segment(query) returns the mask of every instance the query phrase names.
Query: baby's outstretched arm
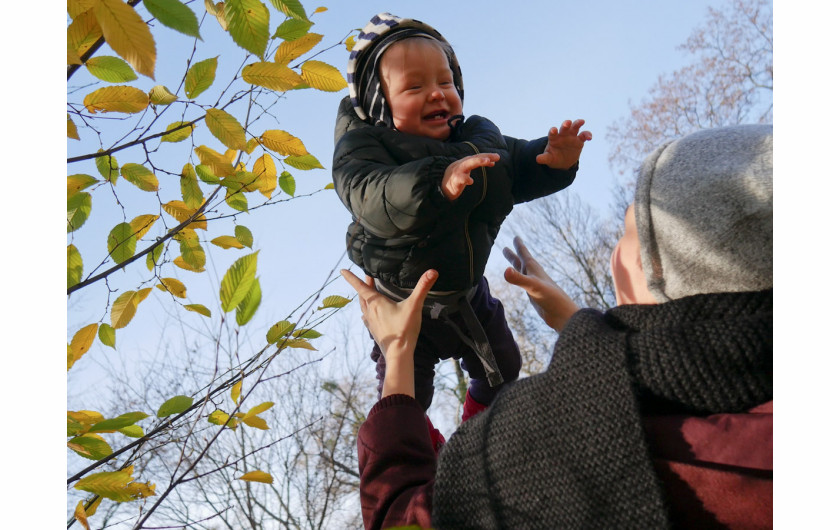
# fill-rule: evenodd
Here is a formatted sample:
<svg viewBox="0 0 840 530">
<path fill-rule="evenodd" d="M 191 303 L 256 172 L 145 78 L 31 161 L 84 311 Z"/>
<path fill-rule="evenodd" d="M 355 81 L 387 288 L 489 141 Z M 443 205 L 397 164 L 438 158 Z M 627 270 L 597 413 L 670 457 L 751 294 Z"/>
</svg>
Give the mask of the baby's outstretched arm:
<svg viewBox="0 0 840 530">
<path fill-rule="evenodd" d="M 465 157 L 450 164 L 445 171 L 441 184 L 441 189 L 445 197 L 450 201 L 457 199 L 463 192 L 465 187 L 473 183 L 470 173 L 472 170 L 482 166 L 491 167 L 501 158 L 497 153 L 482 153 Z"/>
<path fill-rule="evenodd" d="M 553 126 L 549 131 L 548 141 L 544 152 L 536 157 L 537 162 L 548 166 L 554 169 L 569 169 L 578 161 L 585 142 L 593 139 L 590 131 L 579 131 L 585 122 L 581 119 L 573 121 L 567 120 L 562 123 L 559 130 Z"/>
</svg>

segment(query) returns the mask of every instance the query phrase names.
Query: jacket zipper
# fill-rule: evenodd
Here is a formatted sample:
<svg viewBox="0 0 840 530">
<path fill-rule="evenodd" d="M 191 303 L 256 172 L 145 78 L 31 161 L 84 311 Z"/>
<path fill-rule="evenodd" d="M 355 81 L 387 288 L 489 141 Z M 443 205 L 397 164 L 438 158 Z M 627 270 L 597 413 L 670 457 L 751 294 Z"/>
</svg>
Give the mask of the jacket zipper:
<svg viewBox="0 0 840 530">
<path fill-rule="evenodd" d="M 470 285 L 474 284 L 474 263 L 473 248 L 469 232 L 469 214 L 464 223 L 464 232 L 467 245 L 469 264 L 469 273 Z M 482 166 L 481 169 L 483 179 L 482 180 L 482 193 L 481 198 L 476 205 L 476 207 L 483 202 L 486 195 L 487 187 L 487 181 L 486 168 Z M 472 143 L 468 141 L 465 141 L 466 144 L 473 148 L 476 154 L 480 154 L 480 150 Z"/>
</svg>

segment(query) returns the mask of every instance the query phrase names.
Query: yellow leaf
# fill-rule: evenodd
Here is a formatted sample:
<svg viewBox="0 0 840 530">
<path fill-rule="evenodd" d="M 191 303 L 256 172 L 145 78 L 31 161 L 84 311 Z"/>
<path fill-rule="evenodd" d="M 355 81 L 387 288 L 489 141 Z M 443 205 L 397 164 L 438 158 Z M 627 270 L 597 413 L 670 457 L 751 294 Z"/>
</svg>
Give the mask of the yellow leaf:
<svg viewBox="0 0 840 530">
<path fill-rule="evenodd" d="M 155 41 L 147 25 L 134 9 L 122 0 L 99 0 L 94 7 L 96 18 L 101 28 L 105 40 L 112 49 L 130 64 L 137 72 L 153 79 L 156 59 Z"/>
<path fill-rule="evenodd" d="M 90 530 L 90 528 L 84 506 L 84 501 L 79 501 L 74 512 L 74 517 L 86 530 Z"/>
<path fill-rule="evenodd" d="M 277 185 L 277 175 L 276 166 L 271 156 L 266 153 L 256 160 L 253 166 L 253 173 L 257 178 L 258 189 L 266 198 L 270 198 Z"/>
<path fill-rule="evenodd" d="M 90 9 L 94 6 L 97 0 L 67 0 L 67 12 L 71 19 L 75 19 L 81 14 Z"/>
<path fill-rule="evenodd" d="M 242 79 L 248 83 L 268 88 L 272 90 L 283 92 L 291 90 L 300 84 L 303 80 L 299 74 L 284 65 L 270 62 L 257 62 L 245 66 L 242 70 Z"/>
<path fill-rule="evenodd" d="M 315 33 L 308 33 L 295 40 L 281 42 L 275 54 L 274 61 L 278 64 L 285 65 L 309 51 L 322 40 L 323 35 Z"/>
<path fill-rule="evenodd" d="M 323 91 L 334 92 L 342 90 L 347 87 L 347 83 L 344 77 L 338 69 L 326 63 L 315 60 L 311 60 L 304 63 L 301 67 L 302 78 L 312 87 Z"/>
<path fill-rule="evenodd" d="M 96 18 L 93 9 L 88 9 L 76 16 L 67 29 L 67 41 L 68 55 L 72 49 L 76 56 L 80 57 L 85 54 L 96 41 L 102 36 L 102 32 Z"/>
<path fill-rule="evenodd" d="M 189 137 L 195 128 L 195 124 L 191 124 L 187 122 L 180 121 L 169 124 L 166 129 L 168 131 L 174 131 L 167 134 L 165 134 L 161 137 L 161 141 L 166 142 L 179 142 Z"/>
<path fill-rule="evenodd" d="M 208 416 L 208 422 L 212 424 L 219 425 L 221 426 L 227 424 L 226 427 L 235 430 L 239 422 L 236 418 L 232 418 L 226 413 L 222 411 L 217 409 Z"/>
<path fill-rule="evenodd" d="M 253 417 L 271 408 L 275 404 L 269 401 L 268 402 L 264 402 L 251 408 L 246 414 L 245 412 L 244 418 L 248 418 Z"/>
<path fill-rule="evenodd" d="M 184 260 L 182 256 L 178 256 L 173 260 L 173 264 L 187 271 L 200 273 L 206 270 L 203 266 L 199 267 L 195 267 L 189 264 Z"/>
<path fill-rule="evenodd" d="M 231 398 L 234 403 L 236 403 L 239 401 L 241 390 L 242 384 L 242 380 L 241 380 L 236 383 L 233 386 L 231 390 Z"/>
<path fill-rule="evenodd" d="M 67 137 L 73 139 L 80 140 L 77 129 L 75 124 L 70 117 L 68 112 L 67 117 Z"/>
<path fill-rule="evenodd" d="M 111 311 L 111 324 L 114 329 L 119 329 L 125 327 L 135 315 L 138 305 L 148 294 L 150 288 L 139 291 L 127 291 L 121 294 L 114 302 Z"/>
<path fill-rule="evenodd" d="M 74 359 L 74 362 L 78 361 L 90 348 L 96 337 L 96 333 L 98 329 L 98 324 L 94 323 L 84 327 L 77 331 L 71 341 L 70 345 L 70 349 Z"/>
<path fill-rule="evenodd" d="M 68 48 L 67 51 L 67 65 L 81 65 L 82 63 L 81 58 L 75 50 Z"/>
<path fill-rule="evenodd" d="M 343 307 L 348 304 L 350 300 L 344 297 L 336 295 L 327 296 L 323 301 L 323 305 L 317 308 L 319 310 L 327 308 L 339 308 Z"/>
<path fill-rule="evenodd" d="M 134 163 L 125 163 L 120 169 L 120 173 L 126 180 L 144 191 L 150 192 L 158 190 L 159 182 L 157 178 L 151 170 L 140 164 Z"/>
<path fill-rule="evenodd" d="M 204 316 L 209 317 L 211 316 L 211 311 L 204 306 L 200 304 L 188 304 L 183 307 L 189 311 L 196 312 Z"/>
<path fill-rule="evenodd" d="M 326 7 L 320 6 L 315 9 L 314 13 L 318 13 L 325 12 L 329 9 Z"/>
<path fill-rule="evenodd" d="M 284 341 L 280 341 L 278 345 L 282 348 L 294 348 L 305 349 L 313 351 L 317 351 L 317 349 L 309 343 L 306 339 L 296 338 L 291 338 Z"/>
<path fill-rule="evenodd" d="M 261 471 L 257 470 L 246 473 L 242 476 L 238 478 L 240 480 L 258 482 L 270 484 L 273 483 L 273 477 L 268 473 Z"/>
<path fill-rule="evenodd" d="M 182 201 L 178 200 L 173 200 L 162 205 L 163 209 L 173 217 L 180 223 L 185 221 L 195 214 L 197 210 L 189 207 Z M 207 230 L 207 224 L 205 215 L 203 213 L 196 216 L 194 221 L 189 224 L 186 228 Z"/>
<path fill-rule="evenodd" d="M 182 282 L 175 278 L 161 278 L 161 284 L 158 284 L 158 288 L 164 291 L 168 291 L 173 295 L 179 298 L 186 298 L 186 288 Z"/>
<path fill-rule="evenodd" d="M 159 105 L 168 105 L 176 101 L 177 101 L 177 96 L 171 93 L 168 88 L 162 85 L 157 85 L 153 87 L 149 93 L 149 98 L 152 104 Z"/>
<path fill-rule="evenodd" d="M 214 108 L 211 108 L 206 111 L 205 122 L 211 133 L 228 148 L 236 150 L 244 150 L 246 146 L 245 130 L 233 116 L 223 110 Z"/>
<path fill-rule="evenodd" d="M 352 51 L 352 50 L 355 45 L 355 40 L 354 36 L 351 35 L 346 39 L 345 44 L 346 49 L 348 52 Z"/>
<path fill-rule="evenodd" d="M 269 430 L 268 424 L 263 418 L 256 416 L 247 416 L 242 418 L 241 422 L 251 427 L 263 430 Z"/>
<path fill-rule="evenodd" d="M 233 175 L 235 172 L 233 166 L 223 155 L 204 145 L 201 145 L 194 150 L 201 162 L 201 164 L 209 167 L 214 175 L 218 177 L 227 177 Z"/>
<path fill-rule="evenodd" d="M 86 174 L 75 174 L 67 177 L 67 197 L 68 199 L 78 192 L 100 181 L 95 178 Z"/>
<path fill-rule="evenodd" d="M 158 215 L 146 214 L 135 217 L 130 223 L 130 226 L 137 240 L 140 240 L 150 229 L 159 217 Z"/>
<path fill-rule="evenodd" d="M 244 150 L 247 154 L 251 154 L 254 150 L 259 144 L 259 140 L 255 138 L 251 138 L 246 142 L 246 146 Z"/>
<path fill-rule="evenodd" d="M 208 13 L 214 16 L 216 16 L 217 12 L 217 8 L 215 4 L 212 0 L 204 0 L 205 8 Z"/>
<path fill-rule="evenodd" d="M 282 130 L 269 130 L 264 132 L 260 139 L 261 144 L 270 149 L 282 155 L 296 155 L 301 156 L 307 154 L 307 151 L 301 140 L 287 132 Z"/>
<path fill-rule="evenodd" d="M 245 248 L 244 247 L 241 242 L 239 242 L 234 236 L 225 235 L 219 236 L 210 241 L 211 243 L 216 245 L 224 249 L 234 248 L 239 249 Z"/>
<path fill-rule="evenodd" d="M 95 514 L 98 507 L 101 503 L 102 499 L 102 497 L 97 497 L 95 501 L 87 508 L 86 507 L 85 511 L 88 517 L 92 516 Z"/>
<path fill-rule="evenodd" d="M 136 113 L 140 112 L 147 108 L 149 102 L 148 95 L 140 89 L 129 86 L 120 85 L 118 86 L 109 86 L 98 89 L 84 97 L 83 102 L 87 110 L 92 113 L 101 112 L 113 112 Z"/>
<path fill-rule="evenodd" d="M 80 490 L 87 491 L 118 502 L 125 502 L 154 495 L 155 486 L 148 483 L 134 482 L 133 471 L 133 465 L 122 470 L 110 472 L 102 472 L 89 475 L 81 479 L 74 487 Z"/>
</svg>

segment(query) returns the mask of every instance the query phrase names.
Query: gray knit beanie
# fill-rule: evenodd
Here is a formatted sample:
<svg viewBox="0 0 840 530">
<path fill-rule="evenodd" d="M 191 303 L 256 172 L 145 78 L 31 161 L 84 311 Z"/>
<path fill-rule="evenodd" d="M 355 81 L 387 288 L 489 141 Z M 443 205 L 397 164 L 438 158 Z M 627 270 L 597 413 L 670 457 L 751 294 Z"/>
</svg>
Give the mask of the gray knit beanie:
<svg viewBox="0 0 840 530">
<path fill-rule="evenodd" d="M 635 213 L 641 247 L 642 262 L 649 289 L 656 299 L 662 302 L 702 293 L 755 291 L 772 288 L 772 227 L 773 205 L 772 177 L 773 165 L 772 125 L 740 125 L 700 131 L 663 145 L 646 158 L 639 170 L 635 198 Z"/>
<path fill-rule="evenodd" d="M 372 124 L 393 127 L 392 116 L 383 92 L 378 72 L 379 61 L 387 48 L 397 41 L 411 37 L 429 38 L 440 43 L 447 57 L 456 89 L 463 102 L 464 96 L 463 82 L 459 64 L 452 48 L 443 36 L 435 29 L 419 20 L 398 17 L 389 13 L 381 13 L 374 16 L 366 26 L 362 29 L 350 54 L 347 70 L 347 76 L 350 100 L 358 116 Z"/>
</svg>

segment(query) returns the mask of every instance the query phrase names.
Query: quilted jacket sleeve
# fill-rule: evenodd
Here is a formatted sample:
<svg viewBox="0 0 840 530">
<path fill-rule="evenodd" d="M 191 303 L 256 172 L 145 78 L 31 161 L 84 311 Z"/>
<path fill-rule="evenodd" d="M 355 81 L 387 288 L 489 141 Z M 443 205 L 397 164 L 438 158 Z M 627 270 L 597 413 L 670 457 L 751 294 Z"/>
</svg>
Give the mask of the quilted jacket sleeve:
<svg viewBox="0 0 840 530">
<path fill-rule="evenodd" d="M 437 220 L 452 213 L 454 209 L 469 208 L 468 199 L 450 203 L 442 194 L 440 186 L 445 170 L 454 161 L 472 153 L 466 144 L 458 145 L 417 137 L 407 140 L 408 135 L 376 127 L 362 127 L 347 131 L 339 140 L 334 151 L 333 168 L 333 180 L 340 199 L 364 228 L 377 237 L 394 238 L 406 235 L 421 235 L 430 230 Z"/>
<path fill-rule="evenodd" d="M 566 170 L 553 169 L 536 162 L 536 157 L 544 151 L 547 141 L 547 137 L 529 141 L 505 136 L 512 159 L 514 178 L 512 192 L 515 204 L 525 202 L 552 194 L 569 186 L 574 180 L 578 167 L 578 163 Z"/>
</svg>

